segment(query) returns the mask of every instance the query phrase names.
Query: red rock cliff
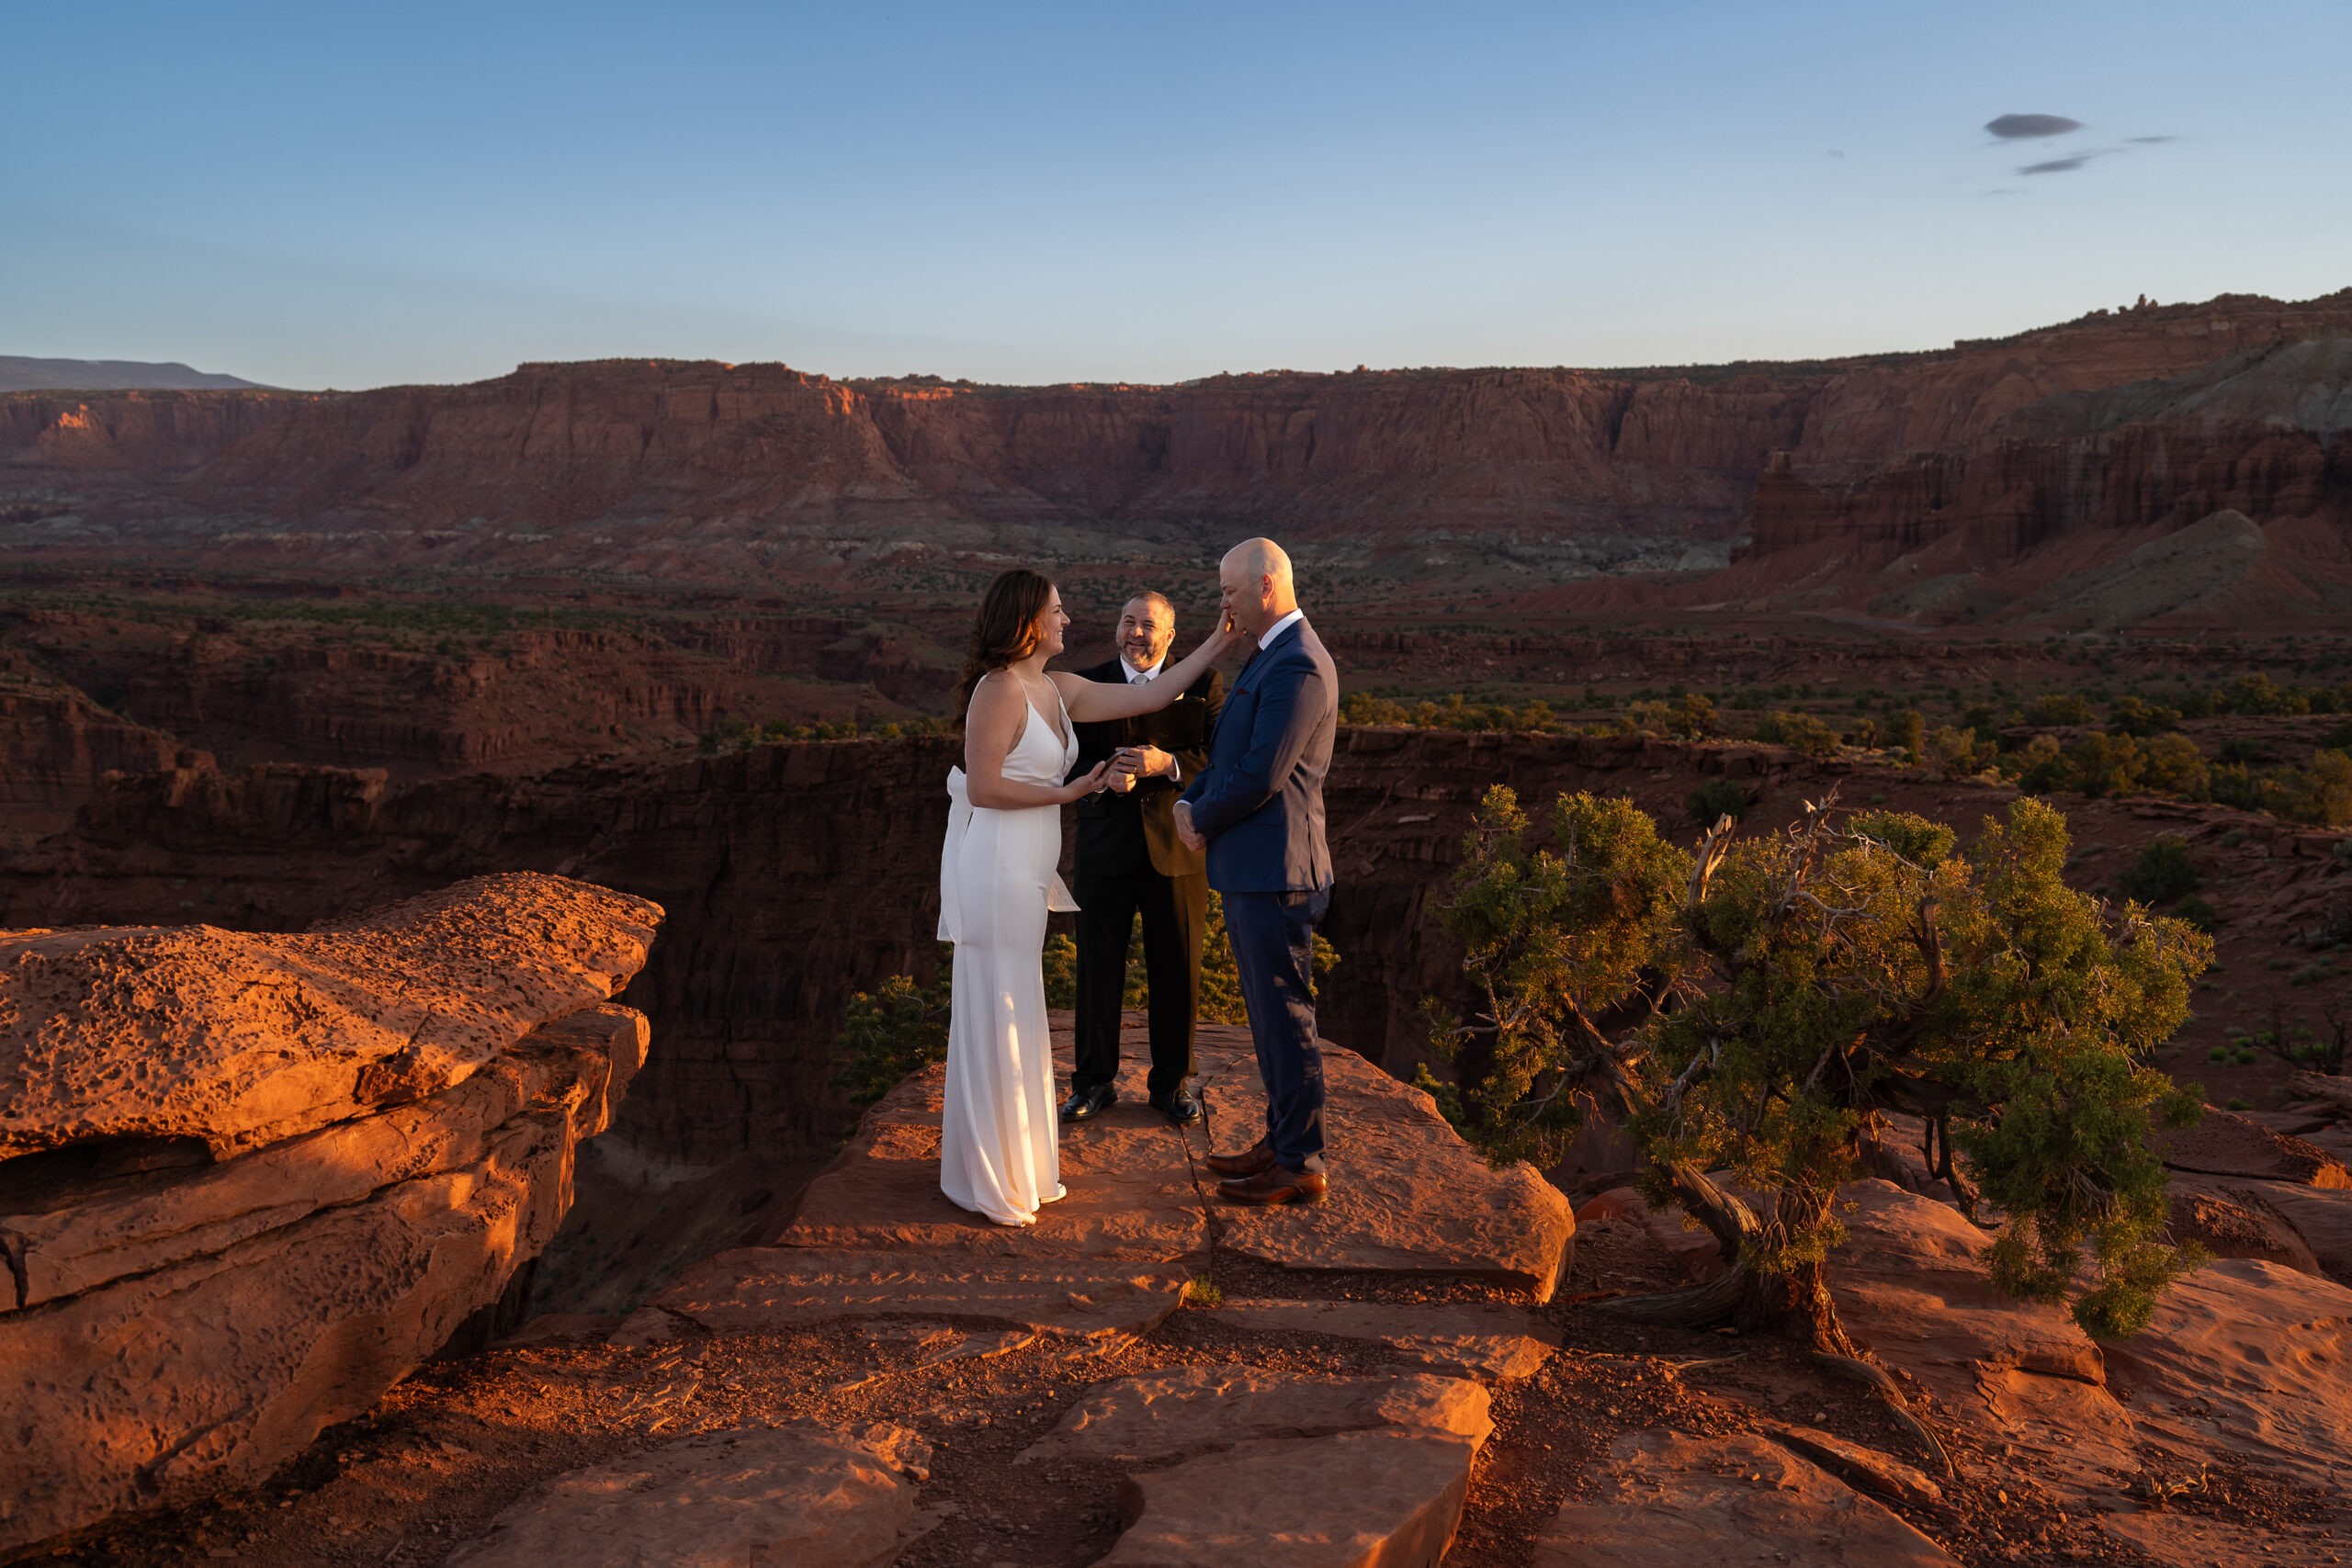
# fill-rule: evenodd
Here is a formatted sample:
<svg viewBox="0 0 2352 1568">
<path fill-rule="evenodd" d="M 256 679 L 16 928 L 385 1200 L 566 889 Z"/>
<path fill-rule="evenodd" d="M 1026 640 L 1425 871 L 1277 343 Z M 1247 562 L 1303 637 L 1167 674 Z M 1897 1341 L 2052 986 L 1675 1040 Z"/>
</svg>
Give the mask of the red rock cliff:
<svg viewBox="0 0 2352 1568">
<path fill-rule="evenodd" d="M 374 570 L 804 585 L 944 556 L 1092 561 L 1197 548 L 1252 527 L 1320 542 L 1327 565 L 1359 571 L 1444 539 L 1477 541 L 1504 588 L 1527 552 L 1557 581 L 1614 568 L 1675 566 L 1689 543 L 1731 541 L 1752 524 L 1757 558 L 1855 544 L 1864 565 L 1951 537 L 1996 564 L 2066 532 L 2173 526 L 2229 506 L 2261 524 L 2306 517 L 2345 525 L 2352 290 L 2298 305 L 2244 296 L 2109 314 L 1945 351 L 1826 363 L 1627 372 L 1508 369 L 1223 376 L 1174 387 L 993 388 L 925 380 L 838 382 L 776 366 L 635 360 L 532 366 L 477 385 L 314 396 L 239 392 L 0 399 L 0 549 L 67 558 L 357 574 Z"/>
</svg>

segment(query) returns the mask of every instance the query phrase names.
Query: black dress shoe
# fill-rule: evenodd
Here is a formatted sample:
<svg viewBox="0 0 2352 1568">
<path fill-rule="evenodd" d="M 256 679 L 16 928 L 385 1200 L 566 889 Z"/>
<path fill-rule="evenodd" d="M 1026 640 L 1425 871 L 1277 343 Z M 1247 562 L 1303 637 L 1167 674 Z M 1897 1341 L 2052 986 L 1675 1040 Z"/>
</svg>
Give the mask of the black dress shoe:
<svg viewBox="0 0 2352 1568">
<path fill-rule="evenodd" d="M 1199 1100 L 1186 1089 L 1181 1089 L 1173 1091 L 1151 1094 L 1149 1103 L 1178 1127 L 1190 1127 L 1200 1123 L 1204 1119 L 1204 1110 Z"/>
<path fill-rule="evenodd" d="M 1117 1103 L 1119 1098 L 1115 1086 L 1107 1083 L 1074 1092 L 1062 1104 L 1059 1111 L 1060 1121 L 1067 1122 L 1079 1122 L 1097 1117 Z"/>
</svg>

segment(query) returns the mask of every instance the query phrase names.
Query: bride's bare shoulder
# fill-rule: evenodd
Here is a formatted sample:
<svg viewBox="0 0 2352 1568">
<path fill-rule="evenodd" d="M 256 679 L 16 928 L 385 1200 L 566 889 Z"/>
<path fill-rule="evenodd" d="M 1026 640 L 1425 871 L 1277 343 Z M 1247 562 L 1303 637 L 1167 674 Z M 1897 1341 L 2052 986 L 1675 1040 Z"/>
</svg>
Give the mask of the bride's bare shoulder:
<svg viewBox="0 0 2352 1568">
<path fill-rule="evenodd" d="M 1002 671 L 991 671 L 982 675 L 973 687 L 967 712 L 967 722 L 978 721 L 984 725 L 1016 716 L 1027 701 L 1018 678 Z"/>
</svg>

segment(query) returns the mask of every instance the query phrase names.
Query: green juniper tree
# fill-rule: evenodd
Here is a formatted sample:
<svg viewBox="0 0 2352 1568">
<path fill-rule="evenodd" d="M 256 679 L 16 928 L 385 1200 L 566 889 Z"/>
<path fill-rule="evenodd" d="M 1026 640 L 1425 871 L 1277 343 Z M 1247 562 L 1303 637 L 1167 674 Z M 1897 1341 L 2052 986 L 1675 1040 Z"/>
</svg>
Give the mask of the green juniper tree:
<svg viewBox="0 0 2352 1568">
<path fill-rule="evenodd" d="M 1963 860 L 1950 829 L 1911 815 L 1862 812 L 1838 823 L 1826 802 L 1784 833 L 1741 839 L 1724 818 L 1690 854 L 1660 840 L 1655 822 L 1628 801 L 1577 795 L 1555 803 L 1553 849 L 1530 848 L 1527 819 L 1508 788 L 1486 796 L 1443 919 L 1467 949 L 1464 965 L 1485 1003 L 1468 1021 L 1433 1012 L 1435 1046 L 1465 1064 L 1461 1124 L 1494 1157 L 1556 1161 L 1588 1105 L 1620 1114 L 1648 1156 L 1647 1197 L 1678 1204 L 1714 1234 L 1733 1266 L 1713 1284 L 1616 1304 L 1650 1320 L 1776 1331 L 1832 1355 L 1854 1355 L 1824 1282 L 1823 1258 L 1842 1235 L 1834 1213 L 1838 1186 L 1860 1177 L 1873 1111 L 1916 1114 L 1930 1128 L 1929 1161 L 1964 1200 L 1997 1205 L 2008 1224 L 1989 1256 L 1999 1286 L 2031 1300 L 2064 1300 L 2088 1248 L 2092 1280 L 2072 1304 L 2086 1329 L 2112 1337 L 2143 1325 L 2159 1290 L 2193 1259 L 2165 1244 L 2165 1170 L 2147 1145 L 2153 1119 L 2177 1125 L 2197 1114 L 2197 1100 L 2144 1064 L 2187 1018 L 2191 978 L 2211 962 L 2210 937 L 2131 904 L 2117 911 L 2064 886 L 2064 820 L 2041 801 L 2019 800 Z"/>
</svg>

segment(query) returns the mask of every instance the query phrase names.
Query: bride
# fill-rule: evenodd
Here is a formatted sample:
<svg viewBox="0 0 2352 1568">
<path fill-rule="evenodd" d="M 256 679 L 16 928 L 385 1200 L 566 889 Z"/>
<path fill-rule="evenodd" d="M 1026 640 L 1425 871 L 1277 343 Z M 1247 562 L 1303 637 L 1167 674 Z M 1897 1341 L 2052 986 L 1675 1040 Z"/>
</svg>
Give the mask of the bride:
<svg viewBox="0 0 2352 1568">
<path fill-rule="evenodd" d="M 1052 581 L 1034 570 L 1013 568 L 990 582 L 978 615 L 958 695 L 965 711 L 965 766 L 949 773 L 950 820 L 943 851 L 940 939 L 956 943 L 943 1120 L 941 1187 L 955 1203 L 1007 1226 L 1034 1224 L 1039 1205 L 1066 1195 L 1058 1178 L 1057 1122 L 1041 960 L 1047 911 L 1077 908 L 1057 874 L 1061 834 L 1058 808 L 1112 783 L 1116 757 L 1065 784 L 1079 751 L 1072 723 L 1113 720 L 1158 710 L 1186 691 L 1235 640 L 1222 625 L 1182 664 L 1148 683 L 1104 683 L 1043 668 L 1062 650 L 1067 616 Z"/>
</svg>

